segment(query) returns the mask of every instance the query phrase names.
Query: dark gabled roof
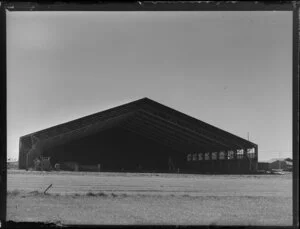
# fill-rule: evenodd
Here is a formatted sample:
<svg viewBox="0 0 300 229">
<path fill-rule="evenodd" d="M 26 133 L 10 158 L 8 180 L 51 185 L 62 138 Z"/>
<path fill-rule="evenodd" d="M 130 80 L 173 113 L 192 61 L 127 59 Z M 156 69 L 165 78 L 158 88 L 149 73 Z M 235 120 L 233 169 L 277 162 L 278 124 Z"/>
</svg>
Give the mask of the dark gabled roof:
<svg viewBox="0 0 300 229">
<path fill-rule="evenodd" d="M 129 103 L 87 116 L 68 122 L 26 135 L 20 138 L 21 141 L 30 143 L 30 145 L 37 143 L 49 146 L 84 137 L 109 128 L 117 126 L 151 139 L 158 142 L 169 146 L 179 151 L 196 150 L 216 150 L 227 149 L 250 148 L 256 147 L 256 144 L 201 121 L 147 98 L 143 98 Z"/>
</svg>

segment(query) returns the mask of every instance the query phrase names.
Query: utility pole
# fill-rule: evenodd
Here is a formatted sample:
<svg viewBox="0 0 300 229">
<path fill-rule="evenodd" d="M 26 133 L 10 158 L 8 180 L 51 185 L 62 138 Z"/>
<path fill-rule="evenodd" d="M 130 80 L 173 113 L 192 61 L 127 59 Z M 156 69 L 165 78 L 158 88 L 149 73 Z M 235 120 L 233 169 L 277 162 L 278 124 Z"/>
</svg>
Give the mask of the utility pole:
<svg viewBox="0 0 300 229">
<path fill-rule="evenodd" d="M 247 138 L 249 142 L 249 132 L 247 132 Z"/>
</svg>

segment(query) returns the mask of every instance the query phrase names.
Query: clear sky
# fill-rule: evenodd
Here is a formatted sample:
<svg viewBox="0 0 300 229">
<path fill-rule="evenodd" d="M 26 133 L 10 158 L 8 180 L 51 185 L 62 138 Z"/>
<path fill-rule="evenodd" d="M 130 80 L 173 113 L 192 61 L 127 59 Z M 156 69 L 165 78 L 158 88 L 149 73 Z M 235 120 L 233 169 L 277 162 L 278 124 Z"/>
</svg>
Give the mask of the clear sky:
<svg viewBox="0 0 300 229">
<path fill-rule="evenodd" d="M 8 12 L 7 23 L 7 53 L 8 59 L 7 100 L 8 158 L 18 158 L 20 136 L 141 98 L 147 97 L 246 139 L 249 131 L 251 140 L 259 145 L 259 160 L 266 160 L 276 157 L 292 157 L 292 12 L 252 12 L 247 12 Z"/>
</svg>

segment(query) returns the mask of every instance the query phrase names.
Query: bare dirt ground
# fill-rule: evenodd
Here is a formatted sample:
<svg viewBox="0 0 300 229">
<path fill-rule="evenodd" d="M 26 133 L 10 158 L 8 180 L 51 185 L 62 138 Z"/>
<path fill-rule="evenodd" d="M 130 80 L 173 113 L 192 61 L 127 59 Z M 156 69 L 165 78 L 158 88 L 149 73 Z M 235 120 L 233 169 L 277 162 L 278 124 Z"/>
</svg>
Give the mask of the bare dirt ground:
<svg viewBox="0 0 300 229">
<path fill-rule="evenodd" d="M 292 225 L 292 174 L 280 175 L 204 175 L 116 173 L 54 172 L 29 172 L 18 170 L 8 170 L 7 220 L 33 222 L 51 222 L 65 224 L 140 224 L 205 225 Z M 42 193 L 51 183 L 52 185 L 46 195 Z"/>
</svg>

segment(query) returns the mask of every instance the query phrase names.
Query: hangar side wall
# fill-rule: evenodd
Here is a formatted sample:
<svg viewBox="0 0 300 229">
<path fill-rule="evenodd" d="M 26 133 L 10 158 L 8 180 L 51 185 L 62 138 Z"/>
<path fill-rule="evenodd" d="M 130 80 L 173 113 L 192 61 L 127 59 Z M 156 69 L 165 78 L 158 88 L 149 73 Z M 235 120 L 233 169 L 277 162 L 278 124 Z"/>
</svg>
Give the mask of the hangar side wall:
<svg viewBox="0 0 300 229">
<path fill-rule="evenodd" d="M 113 128 L 88 137 L 87 137 L 62 145 L 48 149 L 43 152 L 43 156 L 50 156 L 52 166 L 56 163 L 76 162 L 82 165 L 94 165 L 101 164 L 101 171 L 129 171 L 162 172 L 169 171 L 169 158 L 171 156 L 175 169 L 184 167 L 185 156 L 184 153 L 178 152 L 141 136 L 121 128 Z"/>
<path fill-rule="evenodd" d="M 25 137 L 21 137 L 19 141 L 19 169 L 26 169 L 26 165 L 27 157 L 28 152 L 31 150 L 32 146 L 31 137 L 29 136 L 23 136 Z"/>
<path fill-rule="evenodd" d="M 246 158 L 229 160 L 205 160 L 187 161 L 186 152 L 177 151 L 141 136 L 121 128 L 113 128 L 96 134 L 48 149 L 40 148 L 36 149 L 32 147 L 31 136 L 21 137 L 20 142 L 19 169 L 26 169 L 27 161 L 29 166 L 33 166 L 33 162 L 34 158 L 42 154 L 51 157 L 52 167 L 55 163 L 74 162 L 84 165 L 94 165 L 101 164 L 101 171 L 134 171 L 157 172 L 165 172 L 170 171 L 169 164 L 169 157 L 171 157 L 174 165 L 171 171 L 177 171 L 191 173 L 248 173 L 257 170 L 257 157 L 250 159 Z"/>
<path fill-rule="evenodd" d="M 205 173 L 221 173 L 240 174 L 249 173 L 253 172 L 257 170 L 257 166 L 258 164 L 256 159 L 235 159 L 233 160 L 214 160 L 198 162 L 187 163 L 186 167 L 188 172 Z"/>
</svg>

